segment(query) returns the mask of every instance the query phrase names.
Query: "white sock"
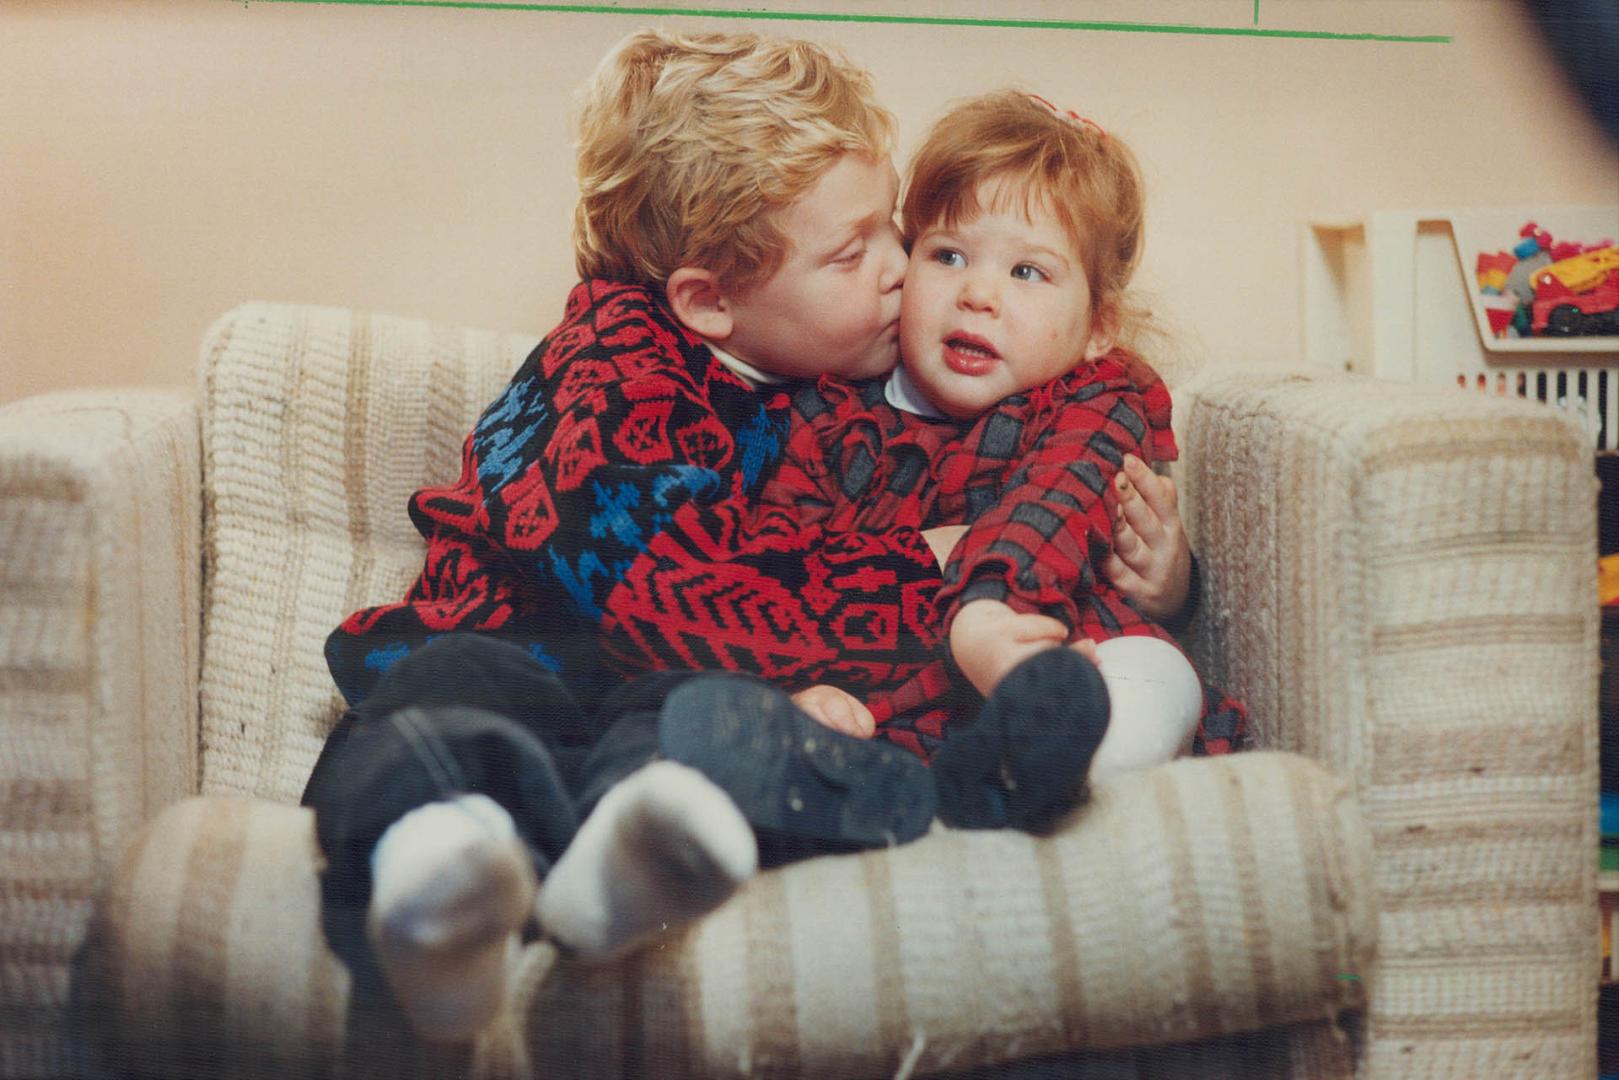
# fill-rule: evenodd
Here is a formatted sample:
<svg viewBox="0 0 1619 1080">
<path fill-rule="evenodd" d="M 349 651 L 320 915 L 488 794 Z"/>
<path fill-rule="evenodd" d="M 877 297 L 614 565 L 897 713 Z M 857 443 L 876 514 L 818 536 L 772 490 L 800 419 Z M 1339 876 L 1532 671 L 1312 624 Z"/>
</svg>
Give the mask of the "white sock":
<svg viewBox="0 0 1619 1080">
<path fill-rule="evenodd" d="M 1156 637 L 1130 636 L 1101 641 L 1097 646 L 1098 667 L 1109 692 L 1111 708 L 1109 727 L 1090 765 L 1089 776 L 1092 782 L 1103 782 L 1122 773 L 1144 769 L 1166 762 L 1182 753 L 1196 729 L 1202 710 L 1202 686 L 1195 670 L 1180 649 Z"/>
<path fill-rule="evenodd" d="M 542 927 L 549 936 L 589 959 L 600 960 L 625 952 L 650 936 L 682 925 L 720 906 L 757 868 L 757 846 L 752 830 L 728 795 L 695 770 L 672 761 L 658 761 L 639 770 L 604 795 L 543 884 L 536 909 Z"/>
<path fill-rule="evenodd" d="M 383 834 L 372 854 L 373 885 L 366 929 L 381 970 L 415 1030 L 426 1039 L 450 1041 L 470 1040 L 492 1020 L 503 1003 L 508 969 L 519 946 L 517 933 L 527 918 L 537 886 L 532 861 L 505 809 L 484 795 L 467 795 L 423 806 L 401 817 Z"/>
</svg>

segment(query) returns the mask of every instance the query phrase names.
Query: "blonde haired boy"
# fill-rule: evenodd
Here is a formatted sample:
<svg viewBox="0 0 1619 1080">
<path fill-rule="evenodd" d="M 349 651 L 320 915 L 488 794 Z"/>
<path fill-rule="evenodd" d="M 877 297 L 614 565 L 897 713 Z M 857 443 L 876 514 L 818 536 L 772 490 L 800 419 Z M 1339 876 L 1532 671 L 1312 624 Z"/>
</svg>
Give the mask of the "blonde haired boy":
<svg viewBox="0 0 1619 1080">
<path fill-rule="evenodd" d="M 818 45 L 738 34 L 682 36 L 650 31 L 633 35 L 605 59 L 583 96 L 575 241 L 582 282 L 569 294 L 563 318 L 528 357 L 467 437 L 459 480 L 416 492 L 408 509 L 428 548 L 423 570 L 402 601 L 359 610 L 328 637 L 327 662 L 350 707 L 330 736 L 303 798 L 316 810 L 328 938 L 365 986 L 397 1001 L 423 1035 L 454 1040 L 474 1035 L 498 1010 L 516 935 L 534 913 L 543 932 L 584 955 L 609 956 L 710 910 L 763 861 L 906 841 L 926 831 L 936 806 L 932 776 L 916 757 L 891 744 L 852 739 L 817 726 L 779 690 L 829 683 L 854 689 L 927 665 L 937 640 L 921 614 L 941 578 L 930 547 L 914 529 L 833 538 L 781 515 L 747 513 L 782 452 L 790 406 L 781 379 L 878 376 L 894 366 L 905 256 L 893 220 L 898 180 L 890 160 L 891 117 L 874 103 L 867 74 Z"/>
</svg>

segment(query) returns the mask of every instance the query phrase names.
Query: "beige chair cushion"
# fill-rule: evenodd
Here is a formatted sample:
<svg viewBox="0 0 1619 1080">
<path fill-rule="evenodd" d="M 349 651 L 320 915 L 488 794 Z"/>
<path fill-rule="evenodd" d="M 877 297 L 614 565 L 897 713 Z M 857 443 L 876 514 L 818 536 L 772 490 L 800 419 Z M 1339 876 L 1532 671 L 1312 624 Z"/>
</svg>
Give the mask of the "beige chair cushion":
<svg viewBox="0 0 1619 1080">
<path fill-rule="evenodd" d="M 205 341 L 201 377 L 207 514 L 204 541 L 209 570 L 205 600 L 201 707 L 203 791 L 296 802 L 342 704 L 323 660 L 323 640 L 342 619 L 360 607 L 399 599 L 420 570 L 425 546 L 406 515 L 407 498 L 418 487 L 455 480 L 463 436 L 535 343 L 535 338 L 458 330 L 338 309 L 247 305 L 220 319 Z"/>
<path fill-rule="evenodd" d="M 831 1078 L 891 1074 L 909 1059 L 919 1075 L 1064 1051 L 1164 1044 L 1327 1018 L 1358 1004 L 1374 956 L 1368 839 L 1344 783 L 1303 757 L 1256 752 L 1232 758 L 1189 760 L 1117 780 L 1048 840 L 1009 833 L 940 830 L 907 847 L 796 864 L 755 878 L 734 900 L 686 932 L 672 932 L 625 962 L 595 970 L 560 958 L 547 944 L 529 946 L 515 980 L 513 1015 L 496 1024 L 477 1048 L 480 1075 L 800 1075 Z M 208 1062 L 232 1076 L 324 1075 L 353 1043 L 372 1058 L 390 1046 L 414 1054 L 387 1013 L 351 1007 L 346 971 L 326 948 L 319 928 L 316 853 L 310 812 L 258 800 L 200 797 L 166 811 L 130 855 L 104 912 L 99 955 L 122 1056 L 161 1073 Z"/>
</svg>

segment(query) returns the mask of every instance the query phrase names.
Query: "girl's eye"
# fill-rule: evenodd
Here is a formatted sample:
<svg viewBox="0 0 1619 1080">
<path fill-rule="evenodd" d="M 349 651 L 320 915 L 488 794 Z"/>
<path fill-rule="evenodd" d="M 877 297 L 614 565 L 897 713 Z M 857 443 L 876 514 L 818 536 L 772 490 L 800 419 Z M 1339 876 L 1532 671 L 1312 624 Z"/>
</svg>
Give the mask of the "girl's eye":
<svg viewBox="0 0 1619 1080">
<path fill-rule="evenodd" d="M 862 260 L 866 252 L 864 245 L 845 252 L 834 259 L 834 263 L 841 265 L 851 266 L 856 265 Z"/>
<path fill-rule="evenodd" d="M 935 251 L 932 256 L 933 261 L 947 267 L 958 267 L 964 265 L 965 261 L 961 253 L 955 249 L 941 248 Z"/>
<path fill-rule="evenodd" d="M 1048 280 L 1048 276 L 1040 269 L 1032 264 L 1020 263 L 1012 268 L 1012 275 L 1015 279 L 1025 281 L 1043 281 Z"/>
</svg>

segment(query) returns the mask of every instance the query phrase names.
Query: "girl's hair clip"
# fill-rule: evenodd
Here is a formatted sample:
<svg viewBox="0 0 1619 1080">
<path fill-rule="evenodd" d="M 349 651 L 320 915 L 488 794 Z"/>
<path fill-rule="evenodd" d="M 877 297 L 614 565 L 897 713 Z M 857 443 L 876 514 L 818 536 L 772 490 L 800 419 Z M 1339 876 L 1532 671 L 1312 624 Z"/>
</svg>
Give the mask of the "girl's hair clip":
<svg viewBox="0 0 1619 1080">
<path fill-rule="evenodd" d="M 1028 98 L 1044 106 L 1054 114 L 1091 129 L 1104 139 L 1108 138 L 1107 133 L 1101 126 L 1094 121 L 1070 109 L 1066 110 L 1060 109 L 1050 101 L 1037 94 L 1029 93 Z"/>
</svg>

